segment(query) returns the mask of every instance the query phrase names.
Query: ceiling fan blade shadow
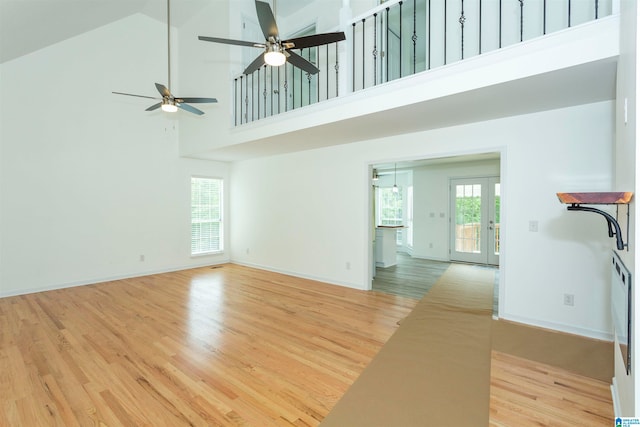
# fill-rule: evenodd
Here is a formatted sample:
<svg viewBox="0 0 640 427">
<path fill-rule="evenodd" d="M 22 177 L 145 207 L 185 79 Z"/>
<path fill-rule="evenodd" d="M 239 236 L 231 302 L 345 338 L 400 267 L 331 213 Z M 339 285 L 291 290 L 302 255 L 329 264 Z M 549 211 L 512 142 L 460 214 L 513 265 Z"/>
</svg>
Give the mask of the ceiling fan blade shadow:
<svg viewBox="0 0 640 427">
<path fill-rule="evenodd" d="M 251 74 L 257 70 L 265 64 L 264 58 L 264 54 L 260 54 L 252 63 L 247 66 L 243 73 L 246 75 L 250 75 Z"/>
<path fill-rule="evenodd" d="M 155 97 L 140 95 L 125 93 L 112 91 L 114 92 L 111 93 L 115 94 L 129 96 L 144 98 L 151 99 L 160 99 L 156 97 Z"/>
<path fill-rule="evenodd" d="M 159 103 L 153 105 L 147 108 L 145 111 L 152 111 L 157 109 L 161 107 L 162 103 L 163 102 L 159 102 Z"/>
<path fill-rule="evenodd" d="M 155 83 L 155 85 L 159 93 L 164 97 L 170 97 L 172 96 L 168 88 L 161 84 L 157 83 Z"/>
<path fill-rule="evenodd" d="M 255 2 L 258 19 L 261 28 L 264 35 L 267 40 L 271 37 L 277 40 L 279 37 L 279 33 L 275 19 L 269 3 L 264 2 L 256 0 Z"/>
<path fill-rule="evenodd" d="M 266 44 L 255 42 L 250 42 L 239 40 L 227 39 L 214 37 L 202 36 L 198 36 L 198 39 L 202 41 L 206 41 L 210 42 L 226 44 L 231 45 L 236 45 L 249 47 L 253 47 L 264 48 Z"/>
<path fill-rule="evenodd" d="M 202 115 L 205 113 L 204 112 L 188 104 L 184 103 L 176 103 L 176 106 L 179 108 L 197 115 Z"/>
<path fill-rule="evenodd" d="M 316 74 L 320 71 L 317 67 L 307 60 L 301 56 L 291 51 L 287 50 L 289 56 L 287 60 L 293 65 L 311 74 Z"/>
<path fill-rule="evenodd" d="M 335 32 L 333 33 L 325 33 L 306 36 L 290 39 L 283 42 L 285 44 L 293 43 L 294 46 L 291 48 L 300 49 L 318 46 L 337 42 L 346 40 L 345 32 Z"/>
<path fill-rule="evenodd" d="M 216 98 L 212 98 L 190 97 L 186 97 L 184 98 L 176 98 L 176 102 L 181 103 L 187 102 L 188 103 L 216 103 L 218 102 Z"/>
</svg>

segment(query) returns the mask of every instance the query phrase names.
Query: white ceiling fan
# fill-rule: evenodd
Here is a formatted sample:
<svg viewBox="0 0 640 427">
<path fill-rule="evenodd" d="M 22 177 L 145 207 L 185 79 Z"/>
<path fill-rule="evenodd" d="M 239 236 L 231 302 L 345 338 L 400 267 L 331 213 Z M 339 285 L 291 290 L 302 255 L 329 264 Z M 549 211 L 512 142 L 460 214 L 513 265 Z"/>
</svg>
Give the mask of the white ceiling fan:
<svg viewBox="0 0 640 427">
<path fill-rule="evenodd" d="M 114 94 L 152 99 L 161 101 L 147 108 L 145 111 L 152 111 L 159 108 L 166 112 L 175 112 L 180 109 L 202 116 L 204 112 L 188 104 L 189 103 L 217 103 L 217 99 L 213 98 L 189 97 L 178 97 L 173 95 L 170 90 L 171 84 L 171 62 L 170 55 L 171 51 L 170 25 L 170 0 L 167 0 L 167 51 L 168 87 L 159 83 L 155 83 L 156 88 L 160 94 L 162 98 L 113 91 Z"/>
</svg>

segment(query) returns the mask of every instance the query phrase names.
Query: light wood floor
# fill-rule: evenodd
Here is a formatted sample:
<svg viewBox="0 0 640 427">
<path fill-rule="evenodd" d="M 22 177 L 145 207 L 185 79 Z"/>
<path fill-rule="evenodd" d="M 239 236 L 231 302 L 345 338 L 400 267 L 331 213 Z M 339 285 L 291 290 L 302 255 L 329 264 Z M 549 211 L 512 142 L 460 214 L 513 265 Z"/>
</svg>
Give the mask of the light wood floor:
<svg viewBox="0 0 640 427">
<path fill-rule="evenodd" d="M 204 268 L 42 293 L 0 299 L 0 426 L 209 426 L 213 425 L 280 426 L 317 426 L 417 302 L 416 300 L 373 292 L 363 292 L 227 264 L 219 269 Z M 538 364 L 494 353 L 492 368 L 491 426 L 561 425 L 611 425 L 612 411 L 607 385 Z"/>
<path fill-rule="evenodd" d="M 384 268 L 380 267 L 376 268 L 376 275 L 372 284 L 372 290 L 416 299 L 421 299 L 436 282 L 452 263 L 414 258 L 402 252 L 397 252 L 397 265 Z"/>
</svg>

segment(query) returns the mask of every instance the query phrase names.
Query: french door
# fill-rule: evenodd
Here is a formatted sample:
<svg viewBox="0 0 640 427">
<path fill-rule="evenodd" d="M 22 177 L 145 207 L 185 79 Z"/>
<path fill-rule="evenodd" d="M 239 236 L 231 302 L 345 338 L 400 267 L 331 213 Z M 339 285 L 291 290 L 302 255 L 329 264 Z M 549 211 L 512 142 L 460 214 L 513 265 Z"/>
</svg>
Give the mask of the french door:
<svg viewBox="0 0 640 427">
<path fill-rule="evenodd" d="M 500 183 L 498 177 L 482 177 L 477 178 L 452 179 L 450 183 L 451 195 L 451 230 L 450 257 L 452 261 L 457 261 L 495 265 L 499 265 L 500 239 Z"/>
</svg>

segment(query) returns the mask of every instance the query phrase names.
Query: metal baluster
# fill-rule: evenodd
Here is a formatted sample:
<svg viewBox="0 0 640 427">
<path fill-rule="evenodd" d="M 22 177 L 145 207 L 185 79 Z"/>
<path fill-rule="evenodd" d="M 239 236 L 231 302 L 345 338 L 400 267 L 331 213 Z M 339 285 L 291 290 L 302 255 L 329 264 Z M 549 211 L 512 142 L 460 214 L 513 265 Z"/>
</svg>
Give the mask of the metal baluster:
<svg viewBox="0 0 640 427">
<path fill-rule="evenodd" d="M 571 0 L 568 0 L 568 27 L 571 27 Z"/>
<path fill-rule="evenodd" d="M 285 97 L 284 101 L 285 105 L 285 112 L 288 111 L 288 75 L 286 67 L 286 63 L 284 69 L 284 81 Z"/>
<path fill-rule="evenodd" d="M 280 82 L 281 80 L 280 71 L 282 67 L 278 67 L 278 75 L 277 82 L 278 80 L 277 99 L 278 113 L 279 115 L 281 111 L 281 107 L 280 88 Z M 286 84 L 286 79 L 285 82 Z"/>
<path fill-rule="evenodd" d="M 304 106 L 303 105 L 303 71 L 304 70 L 300 69 L 300 107 Z M 300 52 L 300 56 L 303 56 L 303 50 L 305 49 L 301 49 Z"/>
<path fill-rule="evenodd" d="M 321 74 L 317 74 L 316 87 L 316 103 L 320 103 L 320 78 Z M 320 68 L 321 62 L 320 47 L 316 47 L 316 57 L 317 67 Z"/>
<path fill-rule="evenodd" d="M 447 40 L 446 42 L 447 36 L 447 1 L 445 0 L 444 5 L 444 64 L 447 64 Z"/>
<path fill-rule="evenodd" d="M 520 6 L 520 40 L 522 43 L 523 39 L 523 32 L 524 20 L 523 15 L 524 9 L 524 0 L 519 0 Z"/>
<path fill-rule="evenodd" d="M 352 62 L 353 66 L 352 75 L 352 90 L 354 91 L 356 90 L 355 85 L 355 32 L 356 22 L 352 23 Z"/>
<path fill-rule="evenodd" d="M 546 20 L 547 12 L 546 14 L 547 4 L 547 0 L 543 0 L 543 35 L 546 35 Z"/>
<path fill-rule="evenodd" d="M 478 53 L 482 55 L 482 0 L 479 0 L 479 12 L 478 33 L 478 42 L 479 40 L 478 47 Z"/>
<path fill-rule="evenodd" d="M 339 93 L 339 64 L 338 47 L 338 43 L 335 43 L 336 56 L 335 65 L 334 65 L 336 73 L 336 97 L 338 97 Z"/>
<path fill-rule="evenodd" d="M 402 75 L 402 10 L 403 2 L 401 1 L 397 4 L 399 4 L 399 20 L 400 18 L 399 25 L 399 62 L 400 60 L 399 67 L 399 76 L 401 79 Z"/>
<path fill-rule="evenodd" d="M 234 126 L 237 126 L 237 111 L 238 97 L 237 99 L 238 78 L 235 78 L 234 81 Z"/>
<path fill-rule="evenodd" d="M 274 76 L 273 69 L 272 67 L 270 74 L 270 116 L 274 116 L 274 109 L 273 105 L 274 97 L 274 87 L 273 80 Z"/>
<path fill-rule="evenodd" d="M 248 79 L 249 81 L 248 75 L 245 80 L 245 96 L 244 100 L 245 108 L 245 114 L 244 112 L 245 118 L 245 123 L 248 123 L 249 119 L 248 107 L 249 105 L 248 85 Z"/>
<path fill-rule="evenodd" d="M 260 104 L 259 100 L 260 92 L 260 69 L 262 68 L 258 68 L 257 73 L 257 90 L 256 94 L 257 114 L 257 118 L 259 121 L 260 117 Z M 252 76 L 252 83 L 253 81 L 253 74 Z"/>
<path fill-rule="evenodd" d="M 329 44 L 327 44 L 326 47 L 326 76 L 326 99 L 329 99 Z"/>
<path fill-rule="evenodd" d="M 595 0 L 595 19 L 598 19 L 599 17 L 599 0 Z"/>
<path fill-rule="evenodd" d="M 427 70 L 431 69 L 430 63 L 431 55 L 431 0 L 428 0 L 428 18 L 427 23 L 428 27 L 427 32 L 428 30 L 427 37 L 428 50 L 427 59 Z"/>
<path fill-rule="evenodd" d="M 389 59 L 390 55 L 389 48 L 389 12 L 390 8 L 388 6 L 386 9 L 386 37 L 385 58 L 385 74 L 386 80 L 388 83 L 389 79 Z"/>
<path fill-rule="evenodd" d="M 386 52 L 384 52 L 383 41 L 384 38 L 383 33 L 383 20 L 384 14 L 382 13 L 380 14 L 379 25 L 379 40 L 378 38 L 380 49 L 380 53 L 379 51 L 380 56 L 379 67 L 380 83 L 383 83 L 384 80 L 383 75 L 383 70 L 384 64 L 383 66 L 384 57 L 386 54 Z"/>
<path fill-rule="evenodd" d="M 502 46 L 502 0 L 500 0 L 499 3 L 499 48 L 503 47 Z"/>
<path fill-rule="evenodd" d="M 254 73 L 252 73 L 251 76 L 251 121 L 253 122 L 255 119 L 254 113 L 255 115 L 254 100 L 255 96 L 254 95 L 254 86 L 255 88 L 254 79 Z"/>
<path fill-rule="evenodd" d="M 418 41 L 418 34 L 416 31 L 416 0 L 413 0 L 413 34 L 411 37 L 411 41 L 413 41 L 413 71 L 412 75 L 416 73 L 416 41 Z"/>
<path fill-rule="evenodd" d="M 372 52 L 373 60 L 373 85 L 375 86 L 377 83 L 377 13 L 374 13 L 373 16 L 374 27 L 373 36 L 373 48 Z"/>
<path fill-rule="evenodd" d="M 365 18 L 363 18 L 362 21 L 362 26 L 363 24 L 362 31 L 363 35 L 362 36 L 362 48 L 363 46 L 362 53 L 362 87 L 364 90 L 365 86 L 365 35 Z"/>
<path fill-rule="evenodd" d="M 464 13 L 464 0 L 461 0 L 461 14 L 458 21 L 459 21 L 461 28 L 461 59 L 464 59 L 464 24 L 466 20 Z"/>
<path fill-rule="evenodd" d="M 263 93 L 264 105 L 264 116 L 266 119 L 267 115 L 267 92 L 268 94 L 267 87 L 267 74 L 268 68 L 265 64 L 264 69 L 264 78 L 263 76 L 264 82 L 264 89 Z"/>
<path fill-rule="evenodd" d="M 311 75 L 310 73 L 306 73 L 307 78 L 308 82 L 308 104 L 306 105 L 310 105 L 312 104 L 311 91 Z M 308 59 L 311 63 L 311 52 L 312 48 L 309 48 L 308 53 Z"/>
</svg>

